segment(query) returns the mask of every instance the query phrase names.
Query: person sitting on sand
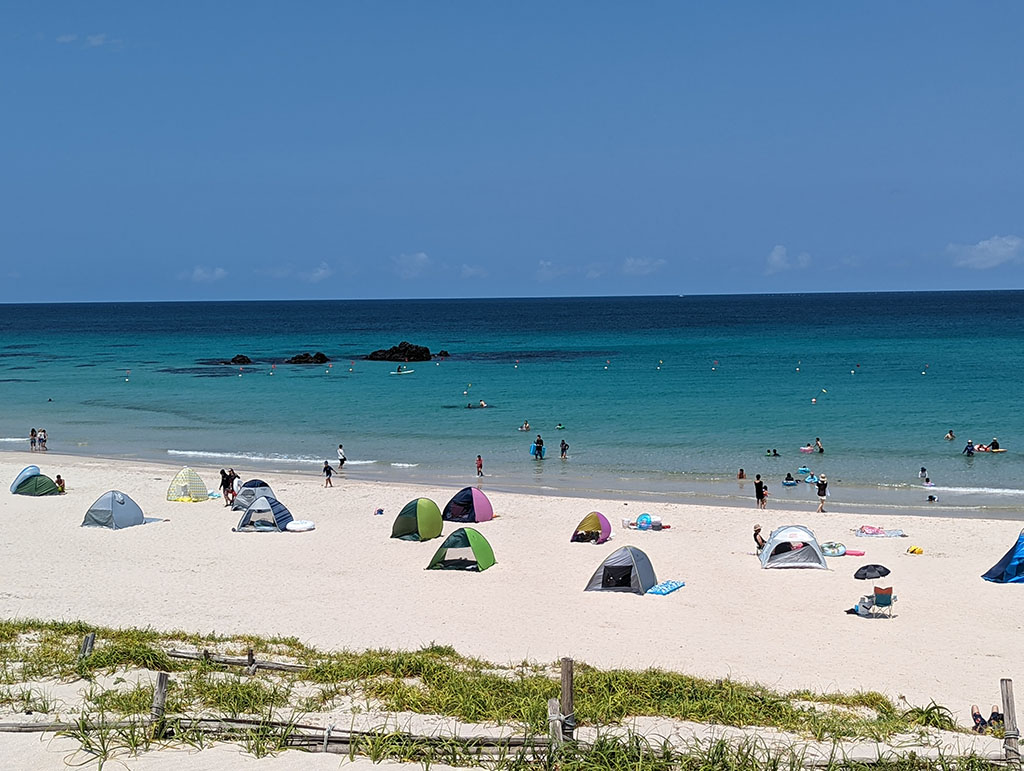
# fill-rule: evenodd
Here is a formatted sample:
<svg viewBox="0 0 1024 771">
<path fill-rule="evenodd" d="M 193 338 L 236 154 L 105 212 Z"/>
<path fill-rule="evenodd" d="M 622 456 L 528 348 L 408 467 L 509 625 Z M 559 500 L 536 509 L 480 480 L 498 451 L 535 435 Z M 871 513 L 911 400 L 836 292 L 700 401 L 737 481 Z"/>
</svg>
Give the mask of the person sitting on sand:
<svg viewBox="0 0 1024 771">
<path fill-rule="evenodd" d="M 972 716 L 974 723 L 973 731 L 980 734 L 984 734 L 989 726 L 993 726 L 1004 722 L 1004 715 L 998 711 L 998 705 L 993 705 L 988 721 L 983 718 L 977 705 L 972 705 Z"/>
<path fill-rule="evenodd" d="M 66 483 L 59 473 L 54 481 L 59 493 L 63 494 L 65 493 Z"/>
<path fill-rule="evenodd" d="M 951 441 L 955 439 L 956 438 L 954 433 L 952 429 L 950 429 L 945 436 L 946 441 Z"/>
<path fill-rule="evenodd" d="M 754 541 L 759 552 L 764 548 L 766 544 L 765 540 L 761 534 L 761 525 L 757 523 L 754 527 L 753 534 Z"/>
</svg>

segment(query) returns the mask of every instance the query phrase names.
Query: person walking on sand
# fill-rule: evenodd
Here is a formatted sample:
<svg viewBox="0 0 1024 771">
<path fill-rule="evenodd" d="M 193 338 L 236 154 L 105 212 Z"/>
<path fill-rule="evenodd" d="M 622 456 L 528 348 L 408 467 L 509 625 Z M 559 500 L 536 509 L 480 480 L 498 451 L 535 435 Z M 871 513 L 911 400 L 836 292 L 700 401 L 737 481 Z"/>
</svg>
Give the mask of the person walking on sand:
<svg viewBox="0 0 1024 771">
<path fill-rule="evenodd" d="M 325 478 L 324 487 L 333 487 L 332 480 L 333 469 L 332 468 L 327 460 L 325 460 L 322 472 Z"/>
<path fill-rule="evenodd" d="M 756 502 L 759 509 L 766 509 L 765 487 L 760 474 L 755 475 L 754 489 Z"/>
<path fill-rule="evenodd" d="M 347 460 L 343 449 L 343 445 L 339 443 L 337 452 L 338 460 L 338 465 L 340 471 Z"/>
<path fill-rule="evenodd" d="M 483 477 L 483 465 L 482 456 L 478 454 L 476 457 L 475 466 L 476 464 L 476 472 L 478 477 Z"/>
<path fill-rule="evenodd" d="M 827 489 L 828 485 L 827 478 L 824 474 L 821 474 L 817 483 L 817 493 L 819 501 L 817 513 L 824 513 L 824 507 L 827 494 Z"/>
<path fill-rule="evenodd" d="M 232 480 L 228 473 L 222 468 L 220 472 L 221 479 L 220 488 L 224 502 L 224 506 L 230 506 L 232 501 Z"/>
</svg>

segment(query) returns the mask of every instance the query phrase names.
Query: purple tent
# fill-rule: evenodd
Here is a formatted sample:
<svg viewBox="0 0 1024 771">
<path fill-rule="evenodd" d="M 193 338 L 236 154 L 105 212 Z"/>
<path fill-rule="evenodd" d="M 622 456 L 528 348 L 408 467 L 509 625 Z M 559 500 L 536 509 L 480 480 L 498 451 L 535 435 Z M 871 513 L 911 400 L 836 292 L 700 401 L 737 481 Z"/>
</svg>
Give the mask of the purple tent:
<svg viewBox="0 0 1024 771">
<path fill-rule="evenodd" d="M 483 522 L 493 519 L 493 511 L 492 506 L 486 495 L 479 488 L 467 487 L 456 493 L 446 505 L 442 513 L 442 519 L 447 521 L 466 522 Z"/>
<path fill-rule="evenodd" d="M 577 526 L 570 542 L 578 542 L 593 541 L 598 544 L 603 543 L 611 537 L 611 526 L 606 517 L 600 513 L 595 511 L 588 514 Z"/>
</svg>

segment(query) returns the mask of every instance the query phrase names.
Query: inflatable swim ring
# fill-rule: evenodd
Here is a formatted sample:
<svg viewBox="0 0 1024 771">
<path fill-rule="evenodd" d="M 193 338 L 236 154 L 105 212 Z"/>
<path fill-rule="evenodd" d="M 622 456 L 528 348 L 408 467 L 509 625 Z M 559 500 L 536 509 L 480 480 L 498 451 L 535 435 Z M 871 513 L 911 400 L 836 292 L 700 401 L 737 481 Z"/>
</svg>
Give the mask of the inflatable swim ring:
<svg viewBox="0 0 1024 771">
<path fill-rule="evenodd" d="M 799 450 L 804 453 L 810 453 L 814 452 L 814 448 L 812 447 L 800 447 Z"/>
<path fill-rule="evenodd" d="M 795 486 L 798 484 L 797 480 L 783 480 L 781 484 L 784 486 Z"/>
<path fill-rule="evenodd" d="M 644 513 L 637 517 L 636 521 L 637 529 L 643 530 L 647 530 L 651 528 L 652 524 L 652 520 L 650 514 Z"/>
<path fill-rule="evenodd" d="M 798 473 L 805 474 L 809 474 L 811 470 L 810 469 L 810 468 L 806 466 L 802 466 L 797 469 Z"/>
<path fill-rule="evenodd" d="M 821 544 L 821 548 L 824 555 L 831 557 L 838 557 L 846 554 L 846 547 L 842 543 L 834 542 L 826 542 Z"/>
<path fill-rule="evenodd" d="M 315 526 L 314 522 L 306 520 L 293 520 L 286 525 L 286 530 L 290 532 L 303 532 L 315 530 Z"/>
<path fill-rule="evenodd" d="M 812 475 L 807 476 L 804 481 L 807 483 L 816 484 L 819 480 L 816 475 L 810 474 Z"/>
</svg>

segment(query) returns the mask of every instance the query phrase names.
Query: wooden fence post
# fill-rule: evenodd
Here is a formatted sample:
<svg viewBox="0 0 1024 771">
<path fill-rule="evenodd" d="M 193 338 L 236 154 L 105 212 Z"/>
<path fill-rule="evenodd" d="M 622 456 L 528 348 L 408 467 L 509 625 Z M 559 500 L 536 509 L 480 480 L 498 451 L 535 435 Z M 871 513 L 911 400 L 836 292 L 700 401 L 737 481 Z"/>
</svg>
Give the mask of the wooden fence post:
<svg viewBox="0 0 1024 771">
<path fill-rule="evenodd" d="M 96 636 L 95 632 L 90 632 L 84 637 L 80 651 L 79 660 L 82 660 L 91 655 L 94 645 Z"/>
<path fill-rule="evenodd" d="M 560 705 L 562 725 L 562 735 L 565 740 L 573 741 L 576 723 L 574 711 L 574 695 L 573 691 L 574 675 L 574 663 L 572 658 L 561 658 L 561 696 Z"/>
<path fill-rule="evenodd" d="M 549 737 L 552 744 L 557 747 L 561 746 L 563 741 L 562 730 L 562 725 L 560 716 L 559 703 L 557 699 L 553 698 L 548 700 L 548 719 Z"/>
<path fill-rule="evenodd" d="M 167 694 L 167 690 L 169 675 L 165 672 L 159 672 L 155 688 L 153 700 L 151 708 L 151 718 L 154 724 L 153 729 L 153 735 L 155 739 L 162 739 L 165 729 L 165 709 Z"/>
<path fill-rule="evenodd" d="M 1019 749 L 1019 731 L 1016 719 L 1012 680 L 1004 677 L 1000 682 L 1004 723 L 1004 753 L 1007 763 L 1019 766 L 1021 762 L 1021 757 Z"/>
</svg>

